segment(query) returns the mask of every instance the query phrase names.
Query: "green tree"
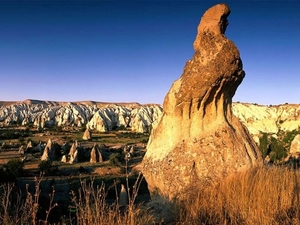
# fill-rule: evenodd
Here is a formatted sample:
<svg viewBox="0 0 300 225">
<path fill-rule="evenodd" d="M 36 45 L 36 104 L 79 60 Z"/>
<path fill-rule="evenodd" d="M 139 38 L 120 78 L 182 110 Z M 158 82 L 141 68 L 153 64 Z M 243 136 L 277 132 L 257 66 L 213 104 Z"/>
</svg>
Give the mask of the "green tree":
<svg viewBox="0 0 300 225">
<path fill-rule="evenodd" d="M 23 169 L 24 165 L 23 162 L 18 159 L 13 159 L 9 161 L 8 161 L 6 165 L 6 172 L 8 176 L 12 176 L 14 178 L 22 176 L 24 171 Z"/>
<path fill-rule="evenodd" d="M 58 167 L 53 165 L 54 164 L 50 161 L 41 161 L 39 164 L 39 168 L 40 172 L 44 173 L 46 175 L 51 175 L 56 173 L 58 169 Z"/>
<path fill-rule="evenodd" d="M 262 133 L 264 134 L 260 137 L 259 142 L 259 149 L 261 150 L 263 158 L 264 158 L 269 154 L 268 141 L 268 137 L 267 133 Z"/>
<path fill-rule="evenodd" d="M 110 165 L 115 166 L 119 166 L 122 159 L 122 157 L 120 153 L 112 153 L 109 157 L 109 161 Z"/>
<path fill-rule="evenodd" d="M 281 160 L 283 158 L 287 156 L 286 150 L 285 149 L 282 144 L 276 138 L 272 137 L 271 139 L 270 150 L 270 158 L 271 162 L 276 162 L 277 160 Z"/>
</svg>

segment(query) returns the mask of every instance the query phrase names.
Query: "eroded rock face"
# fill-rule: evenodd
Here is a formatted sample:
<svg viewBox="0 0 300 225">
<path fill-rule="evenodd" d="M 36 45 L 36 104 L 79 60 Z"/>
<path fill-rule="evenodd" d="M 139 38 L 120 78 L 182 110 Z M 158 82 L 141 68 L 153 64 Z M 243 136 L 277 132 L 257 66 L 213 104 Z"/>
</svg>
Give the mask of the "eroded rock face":
<svg viewBox="0 0 300 225">
<path fill-rule="evenodd" d="M 146 155 L 143 160 L 142 171 L 148 183 L 148 187 L 151 193 L 157 193 L 168 198 L 178 197 L 186 190 L 195 186 L 213 184 L 222 178 L 257 165 L 262 165 L 262 159 L 259 150 L 247 130 L 233 114 L 231 109 L 232 99 L 238 86 L 242 81 L 245 75 L 238 50 L 232 41 L 228 40 L 224 34 L 227 24 L 227 17 L 231 11 L 226 4 L 219 4 L 206 11 L 201 20 L 194 45 L 195 53 L 192 59 L 187 62 L 181 77 L 173 83 L 164 101 L 162 117 L 152 132 L 148 143 Z"/>
<path fill-rule="evenodd" d="M 291 143 L 290 149 L 289 153 L 292 155 L 300 154 L 300 136 L 298 133 L 298 136 L 297 134 Z"/>
<path fill-rule="evenodd" d="M 55 153 L 54 144 L 51 139 L 49 139 L 44 149 L 43 155 L 41 157 L 41 161 L 47 161 L 51 160 L 50 161 L 55 159 Z"/>
<path fill-rule="evenodd" d="M 87 128 L 84 133 L 82 139 L 85 140 L 92 140 L 92 136 L 91 131 Z"/>
<path fill-rule="evenodd" d="M 16 123 L 20 123 L 25 126 L 30 124 L 35 126 L 38 130 L 42 131 L 46 127 L 56 126 L 61 127 L 81 127 L 86 124 L 91 131 L 96 130 L 102 132 L 110 131 L 119 127 L 129 128 L 133 131 L 143 133 L 148 131 L 151 125 L 161 114 L 162 108 L 157 104 L 142 105 L 137 103 L 113 103 L 81 102 L 66 103 L 62 102 L 28 101 L 6 104 L 2 104 L 6 102 L 0 102 L 0 126 L 7 126 Z"/>
</svg>

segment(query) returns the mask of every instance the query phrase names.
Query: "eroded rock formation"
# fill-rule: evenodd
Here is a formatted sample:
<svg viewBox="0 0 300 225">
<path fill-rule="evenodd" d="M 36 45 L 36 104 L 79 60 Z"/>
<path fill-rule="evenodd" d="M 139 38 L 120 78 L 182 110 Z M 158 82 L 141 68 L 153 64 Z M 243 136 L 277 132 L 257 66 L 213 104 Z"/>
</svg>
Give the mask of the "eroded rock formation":
<svg viewBox="0 0 300 225">
<path fill-rule="evenodd" d="M 224 34 L 228 23 L 227 17 L 231 11 L 226 4 L 218 4 L 205 12 L 198 27 L 198 33 L 194 45 L 195 52 L 193 58 L 186 63 L 182 76 L 174 82 L 164 100 L 162 117 L 152 132 L 147 147 L 147 151 L 142 164 L 142 171 L 147 181 L 150 192 L 169 198 L 177 197 L 185 191 L 196 186 L 209 185 L 218 181 L 222 178 L 258 165 L 262 165 L 262 159 L 258 148 L 246 128 L 232 113 L 232 99 L 238 86 L 242 81 L 245 75 L 238 50 L 232 41 L 228 40 Z"/>
<path fill-rule="evenodd" d="M 136 132 L 147 132 L 151 126 L 155 126 L 162 114 L 162 108 L 157 105 L 138 105 L 124 104 L 126 105 L 111 104 L 103 106 L 92 105 L 82 102 L 82 103 L 62 105 L 51 103 L 53 104 L 46 105 L 40 101 L 36 102 L 26 102 L 20 103 L 14 103 L 6 104 L 0 101 L 0 127 L 20 122 L 24 125 L 28 125 L 32 123 L 36 126 L 38 130 L 42 131 L 45 126 L 51 124 L 54 126 L 63 126 L 64 128 L 68 126 L 79 127 L 86 123 L 90 129 L 104 132 L 119 127 L 126 127 Z M 292 131 L 300 126 L 300 104 L 261 105 L 250 103 L 233 103 L 232 108 L 233 114 L 246 126 L 257 142 L 261 133 L 266 133 L 275 134 L 281 131 Z M 46 114 L 52 108 L 55 113 Z M 109 117 L 103 116 L 106 111 Z"/>
<path fill-rule="evenodd" d="M 42 130 L 46 127 L 58 126 L 59 127 L 81 127 L 86 124 L 91 131 L 95 130 L 103 132 L 110 131 L 119 127 L 128 128 L 135 132 L 147 132 L 150 126 L 161 114 L 162 108 L 156 104 L 143 105 L 136 103 L 114 103 L 80 102 L 67 103 L 59 102 L 31 101 L 26 101 L 7 104 L 0 102 L 0 126 L 5 126 L 17 123 L 21 123 L 23 125 L 34 125 L 38 130 Z"/>
<path fill-rule="evenodd" d="M 103 150 L 99 148 L 97 144 L 94 144 L 94 145 L 91 151 L 90 162 L 91 163 L 103 162 L 103 158 L 101 150 Z"/>
<path fill-rule="evenodd" d="M 91 131 L 87 128 L 84 133 L 82 139 L 85 140 L 91 140 L 92 139 L 92 135 Z"/>
<path fill-rule="evenodd" d="M 41 161 L 51 161 L 55 159 L 55 150 L 53 141 L 50 139 L 49 139 L 44 149 L 43 155 L 41 157 Z"/>
<path fill-rule="evenodd" d="M 292 155 L 296 155 L 298 154 L 299 156 L 300 152 L 300 135 L 298 135 L 300 134 L 296 135 L 291 143 L 290 148 L 289 154 L 290 153 Z"/>
</svg>

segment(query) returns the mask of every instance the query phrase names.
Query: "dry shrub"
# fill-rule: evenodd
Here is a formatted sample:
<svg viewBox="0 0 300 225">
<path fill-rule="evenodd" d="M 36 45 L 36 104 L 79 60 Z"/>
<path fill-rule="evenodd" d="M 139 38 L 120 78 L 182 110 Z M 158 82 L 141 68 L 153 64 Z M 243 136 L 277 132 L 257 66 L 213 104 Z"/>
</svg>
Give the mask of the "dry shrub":
<svg viewBox="0 0 300 225">
<path fill-rule="evenodd" d="M 41 194 L 40 185 L 43 176 L 41 173 L 40 177 L 35 177 L 35 184 L 34 193 L 29 193 L 29 184 L 26 185 L 26 190 L 25 195 L 26 196 L 22 197 L 22 193 L 15 188 L 14 184 L 10 183 L 5 183 L 0 186 L 0 224 L 10 225 L 23 224 L 30 224 L 34 225 L 39 224 L 44 225 L 48 224 L 48 218 L 50 213 L 53 208 L 57 206 L 56 202 L 53 205 L 54 190 L 49 194 L 50 200 L 49 208 L 46 210 L 44 219 L 39 219 L 37 216 L 40 206 L 39 204 L 40 192 Z"/>
<path fill-rule="evenodd" d="M 154 224 L 154 220 L 149 208 L 146 207 L 142 204 L 135 204 L 135 200 L 140 183 L 139 177 L 132 190 L 132 194 L 128 194 L 128 205 L 126 206 L 120 205 L 119 202 L 117 190 L 117 184 L 115 183 L 113 187 L 108 188 L 108 190 L 105 189 L 105 185 L 95 186 L 93 180 L 89 183 L 83 180 L 77 194 L 72 190 L 72 197 L 71 199 L 75 207 L 76 215 L 73 219 L 70 219 L 71 224 L 84 225 L 94 224 L 95 225 L 109 225 L 113 224 L 118 225 L 141 225 Z M 107 202 L 107 191 L 111 188 L 115 188 L 116 196 L 115 202 L 111 203 Z M 130 193 L 130 189 L 127 183 L 127 192 Z"/>
<path fill-rule="evenodd" d="M 300 224 L 299 204 L 300 184 L 300 171 L 290 169 L 281 167 L 263 167 L 252 169 L 223 180 L 220 184 L 214 187 L 200 189 L 196 195 L 191 194 L 186 199 L 179 204 L 180 208 L 180 217 L 177 224 L 218 224 L 249 225 L 258 224 L 263 225 L 278 224 Z"/>
</svg>

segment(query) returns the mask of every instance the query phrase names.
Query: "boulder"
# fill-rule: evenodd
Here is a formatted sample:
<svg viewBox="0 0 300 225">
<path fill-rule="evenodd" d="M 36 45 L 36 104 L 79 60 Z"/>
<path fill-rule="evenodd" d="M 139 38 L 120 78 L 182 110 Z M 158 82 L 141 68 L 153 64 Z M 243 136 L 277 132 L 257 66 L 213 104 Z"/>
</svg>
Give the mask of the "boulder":
<svg viewBox="0 0 300 225">
<path fill-rule="evenodd" d="M 227 18 L 230 12 L 229 7 L 225 4 L 218 4 L 207 10 L 204 14 L 198 27 L 198 33 L 194 45 L 195 52 L 193 58 L 186 63 L 182 76 L 173 83 L 165 98 L 163 105 L 163 113 L 156 127 L 152 130 L 145 155 L 142 162 L 142 171 L 147 182 L 152 198 L 157 194 L 168 199 L 179 198 L 188 190 L 193 190 L 201 186 L 213 185 L 217 183 L 223 178 L 259 165 L 263 164 L 262 156 L 257 146 L 246 128 L 232 113 L 232 98 L 245 75 L 243 70 L 239 52 L 234 43 L 226 38 L 225 31 L 228 23 Z"/>
</svg>

